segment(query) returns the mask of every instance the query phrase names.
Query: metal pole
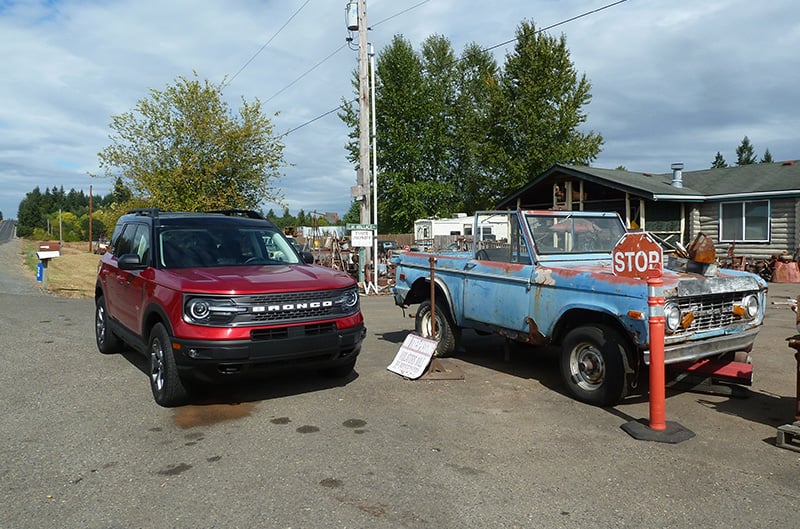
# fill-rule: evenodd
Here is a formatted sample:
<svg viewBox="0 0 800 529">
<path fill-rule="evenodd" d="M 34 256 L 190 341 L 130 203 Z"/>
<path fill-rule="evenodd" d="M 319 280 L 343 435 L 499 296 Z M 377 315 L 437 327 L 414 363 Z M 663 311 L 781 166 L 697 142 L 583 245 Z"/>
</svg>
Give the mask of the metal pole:
<svg viewBox="0 0 800 529">
<path fill-rule="evenodd" d="M 432 256 L 429 258 L 430 268 L 430 288 L 431 310 L 431 328 L 430 332 L 431 334 L 430 338 L 436 340 L 436 320 L 435 287 L 435 268 L 436 258 Z"/>
<path fill-rule="evenodd" d="M 377 295 L 378 279 L 378 263 L 379 259 L 378 244 L 378 226 L 377 191 L 377 176 L 378 172 L 377 161 L 376 110 L 375 62 L 374 57 L 375 55 L 373 45 L 369 44 L 370 69 L 371 87 L 371 112 L 372 132 L 371 136 L 372 150 L 372 175 L 373 197 L 372 205 L 373 211 L 373 223 L 377 227 L 374 231 L 373 244 L 373 252 L 375 263 L 373 267 L 373 278 L 375 291 Z"/>
</svg>

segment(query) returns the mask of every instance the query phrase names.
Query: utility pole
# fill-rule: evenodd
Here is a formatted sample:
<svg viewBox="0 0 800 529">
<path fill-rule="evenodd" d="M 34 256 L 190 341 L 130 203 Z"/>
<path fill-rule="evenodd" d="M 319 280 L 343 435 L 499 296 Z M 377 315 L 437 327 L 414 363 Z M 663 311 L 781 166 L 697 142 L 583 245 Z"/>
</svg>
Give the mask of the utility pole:
<svg viewBox="0 0 800 529">
<path fill-rule="evenodd" d="M 358 0 L 358 40 L 359 44 L 358 53 L 359 89 L 359 161 L 358 182 L 364 194 L 360 204 L 360 222 L 365 225 L 370 223 L 370 158 L 369 84 L 368 69 L 368 46 L 366 0 Z M 364 259 L 360 264 L 366 272 L 371 264 L 371 248 L 364 248 Z M 367 279 L 363 279 L 366 288 Z"/>
</svg>

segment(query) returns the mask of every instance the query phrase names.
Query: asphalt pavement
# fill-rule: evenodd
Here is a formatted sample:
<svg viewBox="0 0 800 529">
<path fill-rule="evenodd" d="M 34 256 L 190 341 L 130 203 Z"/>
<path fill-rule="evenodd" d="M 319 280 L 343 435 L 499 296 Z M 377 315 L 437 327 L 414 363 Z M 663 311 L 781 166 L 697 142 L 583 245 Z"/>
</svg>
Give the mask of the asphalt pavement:
<svg viewBox="0 0 800 529">
<path fill-rule="evenodd" d="M 775 446 L 776 427 L 794 419 L 796 364 L 785 339 L 797 333 L 789 299 L 800 293 L 800 285 L 772 284 L 766 323 L 754 350 L 755 381 L 742 398 L 667 390 L 666 417 L 696 434 L 679 445 L 640 441 L 626 434 L 621 425 L 649 416 L 647 396 L 634 396 L 614 408 L 594 408 L 569 399 L 559 385 L 556 357 L 549 351 L 515 346 L 506 361 L 502 339 L 465 333 L 465 350 L 445 365 L 464 380 L 406 380 L 386 370 L 414 322 L 384 295 L 361 298 L 369 332 L 353 378 L 338 383 L 314 374 L 287 375 L 207 390 L 193 405 L 168 410 L 153 403 L 142 359 L 132 354 L 103 356 L 94 347 L 92 301 L 44 295 L 25 277 L 14 276 L 2 255 L 14 257 L 14 242 L 0 245 L 0 306 L 0 488 L 0 528 L 529 528 L 679 527 L 684 528 L 795 527 L 799 526 L 800 453 Z M 19 293 L 13 286 L 23 281 L 31 288 Z"/>
</svg>

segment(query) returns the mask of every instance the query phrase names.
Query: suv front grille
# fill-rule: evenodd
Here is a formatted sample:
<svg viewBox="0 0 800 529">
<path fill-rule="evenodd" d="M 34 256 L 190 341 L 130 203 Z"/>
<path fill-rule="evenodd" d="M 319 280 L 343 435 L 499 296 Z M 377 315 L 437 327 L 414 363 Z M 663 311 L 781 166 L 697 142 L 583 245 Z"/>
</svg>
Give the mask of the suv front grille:
<svg viewBox="0 0 800 529">
<path fill-rule="evenodd" d="M 194 320 L 193 323 L 215 326 L 247 326 L 285 324 L 294 324 L 303 322 L 338 318 L 355 314 L 360 310 L 354 286 L 344 289 L 303 292 L 289 292 L 225 297 L 213 296 L 220 301 L 205 320 Z M 328 332 L 327 329 L 315 331 L 309 327 L 307 333 Z M 344 304 L 348 300 L 355 300 L 355 304 Z M 210 299 L 210 296 L 196 296 L 200 298 Z"/>
</svg>

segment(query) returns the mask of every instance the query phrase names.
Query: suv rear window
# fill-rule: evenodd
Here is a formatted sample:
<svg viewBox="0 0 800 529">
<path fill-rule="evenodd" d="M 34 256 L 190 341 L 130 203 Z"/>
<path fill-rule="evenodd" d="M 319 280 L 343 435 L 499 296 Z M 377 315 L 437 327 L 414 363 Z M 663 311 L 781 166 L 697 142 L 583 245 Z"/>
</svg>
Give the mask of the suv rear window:
<svg viewBox="0 0 800 529">
<path fill-rule="evenodd" d="M 160 259 L 159 265 L 163 268 L 196 268 L 220 266 L 297 264 L 302 262 L 294 248 L 276 229 L 260 227 L 229 226 L 213 228 L 193 226 L 172 227 L 164 226 L 159 233 L 158 244 Z"/>
</svg>

